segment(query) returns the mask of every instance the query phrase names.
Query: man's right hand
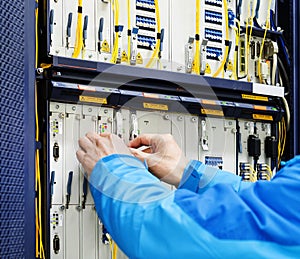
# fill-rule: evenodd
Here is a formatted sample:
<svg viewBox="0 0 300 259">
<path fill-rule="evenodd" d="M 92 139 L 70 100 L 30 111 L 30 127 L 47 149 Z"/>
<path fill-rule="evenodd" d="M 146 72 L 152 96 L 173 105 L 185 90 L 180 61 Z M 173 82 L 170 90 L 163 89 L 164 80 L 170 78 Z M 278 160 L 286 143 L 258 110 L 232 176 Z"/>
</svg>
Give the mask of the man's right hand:
<svg viewBox="0 0 300 259">
<path fill-rule="evenodd" d="M 168 134 L 162 135 L 148 134 L 144 134 L 139 136 L 131 141 L 129 144 L 132 154 L 138 158 L 142 161 L 146 161 L 151 172 L 152 173 L 161 180 L 165 182 L 173 185 L 178 186 L 181 180 L 184 170 L 187 165 L 188 161 L 185 157 L 182 151 L 177 144 L 172 135 Z M 148 146 L 149 148 L 143 151 L 137 149 L 144 146 Z"/>
</svg>

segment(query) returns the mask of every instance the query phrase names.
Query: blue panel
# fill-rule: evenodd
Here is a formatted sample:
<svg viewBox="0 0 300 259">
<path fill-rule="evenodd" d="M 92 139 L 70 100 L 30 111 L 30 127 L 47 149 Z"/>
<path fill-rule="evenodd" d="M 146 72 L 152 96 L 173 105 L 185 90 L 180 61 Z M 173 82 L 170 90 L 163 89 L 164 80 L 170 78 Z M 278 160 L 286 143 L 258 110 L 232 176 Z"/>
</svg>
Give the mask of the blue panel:
<svg viewBox="0 0 300 259">
<path fill-rule="evenodd" d="M 0 132 L 0 226 L 0 258 L 34 258 L 35 237 L 34 212 L 34 136 L 33 104 L 34 68 L 31 60 L 34 56 L 34 40 L 32 31 L 34 30 L 34 1 L 14 0 L 16 1 L 0 1 L 0 54 L 1 87 L 0 110 L 1 117 Z M 26 47 L 25 43 L 30 44 L 30 48 Z"/>
</svg>

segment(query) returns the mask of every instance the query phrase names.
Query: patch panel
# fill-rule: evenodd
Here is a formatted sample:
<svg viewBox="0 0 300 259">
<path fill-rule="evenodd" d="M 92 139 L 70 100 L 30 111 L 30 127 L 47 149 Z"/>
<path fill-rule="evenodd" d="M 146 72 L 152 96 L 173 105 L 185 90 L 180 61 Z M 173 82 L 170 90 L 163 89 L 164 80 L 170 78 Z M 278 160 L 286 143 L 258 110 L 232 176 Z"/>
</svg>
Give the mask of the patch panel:
<svg viewBox="0 0 300 259">
<path fill-rule="evenodd" d="M 205 21 L 206 23 L 210 23 L 220 25 L 222 25 L 222 18 L 223 20 L 222 14 L 221 12 L 211 11 L 209 10 L 205 10 Z"/>
<path fill-rule="evenodd" d="M 224 168 L 223 167 L 223 158 L 221 157 L 205 156 L 205 165 L 206 165 L 219 168 L 220 169 Z"/>
<path fill-rule="evenodd" d="M 139 48 L 150 50 L 152 50 L 154 47 L 156 43 L 156 38 L 154 37 L 143 35 L 138 35 L 137 46 Z"/>
<path fill-rule="evenodd" d="M 207 59 L 215 60 L 219 61 L 223 53 L 222 52 L 222 48 L 207 46 L 206 53 L 207 51 Z"/>
<path fill-rule="evenodd" d="M 156 26 L 156 22 L 155 18 L 148 17 L 137 15 L 136 18 L 136 26 L 140 28 L 139 29 L 149 30 L 151 31 L 155 31 Z"/>
<path fill-rule="evenodd" d="M 136 3 L 136 9 L 139 10 L 143 10 L 148 11 L 155 12 L 155 5 L 154 0 L 137 0 Z"/>
<path fill-rule="evenodd" d="M 222 0 L 205 0 L 205 4 L 219 7 L 222 7 Z"/>
<path fill-rule="evenodd" d="M 209 40 L 210 41 L 221 43 L 222 43 L 222 32 L 223 31 L 214 29 L 206 28 L 205 29 L 205 38 Z"/>
</svg>

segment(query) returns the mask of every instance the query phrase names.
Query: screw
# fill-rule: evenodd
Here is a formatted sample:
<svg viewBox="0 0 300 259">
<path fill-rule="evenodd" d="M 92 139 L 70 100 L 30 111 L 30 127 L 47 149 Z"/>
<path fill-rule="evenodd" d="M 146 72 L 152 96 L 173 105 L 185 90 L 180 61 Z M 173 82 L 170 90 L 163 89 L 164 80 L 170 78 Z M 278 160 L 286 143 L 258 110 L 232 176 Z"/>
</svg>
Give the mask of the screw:
<svg viewBox="0 0 300 259">
<path fill-rule="evenodd" d="M 90 108 L 89 107 L 88 112 L 92 112 L 92 108 Z"/>
<path fill-rule="evenodd" d="M 178 116 L 178 121 L 182 121 L 183 120 L 183 116 Z"/>
<path fill-rule="evenodd" d="M 60 208 L 61 211 L 65 210 L 65 206 L 63 205 L 61 205 Z"/>
<path fill-rule="evenodd" d="M 169 115 L 167 113 L 165 116 L 164 114 L 164 119 L 167 120 L 169 120 Z"/>
<path fill-rule="evenodd" d="M 107 114 L 108 112 L 108 110 L 106 108 L 104 111 L 104 114 Z"/>
<path fill-rule="evenodd" d="M 61 106 L 57 105 L 54 107 L 58 110 L 60 107 Z"/>
<path fill-rule="evenodd" d="M 36 74 L 40 74 L 39 75 L 43 73 L 43 68 L 37 68 L 36 72 L 38 73 Z"/>
<path fill-rule="evenodd" d="M 76 110 L 76 106 L 72 106 L 72 110 L 75 111 Z"/>
</svg>

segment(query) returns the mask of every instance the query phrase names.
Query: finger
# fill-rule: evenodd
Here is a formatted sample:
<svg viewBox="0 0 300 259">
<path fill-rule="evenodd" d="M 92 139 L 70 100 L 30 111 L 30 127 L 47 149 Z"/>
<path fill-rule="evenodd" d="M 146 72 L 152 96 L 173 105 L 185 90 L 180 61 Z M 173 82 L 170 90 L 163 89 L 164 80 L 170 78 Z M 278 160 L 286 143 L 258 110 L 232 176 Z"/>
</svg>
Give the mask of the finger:
<svg viewBox="0 0 300 259">
<path fill-rule="evenodd" d="M 147 160 L 147 159 L 151 154 L 146 153 L 137 149 L 131 148 L 130 149 L 131 153 L 137 158 L 141 160 L 142 161 Z"/>
<path fill-rule="evenodd" d="M 150 146 L 152 141 L 159 135 L 151 134 L 144 134 L 142 135 L 141 135 L 134 139 L 129 143 L 129 147 L 136 148 L 140 147 L 141 146 L 146 145 Z"/>
<path fill-rule="evenodd" d="M 82 150 L 78 150 L 76 153 L 77 158 L 78 160 L 81 164 L 85 172 L 89 175 L 93 169 L 96 163 L 90 156 L 86 156 L 88 155 Z"/>
<path fill-rule="evenodd" d="M 113 134 L 109 133 L 105 132 L 106 133 L 100 133 L 100 136 L 103 137 L 108 137 L 112 135 Z"/>
<path fill-rule="evenodd" d="M 92 143 L 90 139 L 85 136 L 85 137 L 80 138 L 78 142 L 81 149 L 85 151 L 87 151 L 93 149 L 94 144 L 93 141 Z"/>
<path fill-rule="evenodd" d="M 77 158 L 80 163 L 82 164 L 84 160 L 85 152 L 83 150 L 79 149 L 76 153 Z"/>
<path fill-rule="evenodd" d="M 86 135 L 86 136 L 92 143 L 96 143 L 96 141 L 99 137 L 99 135 L 94 132 L 88 132 Z"/>
</svg>

